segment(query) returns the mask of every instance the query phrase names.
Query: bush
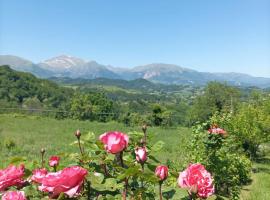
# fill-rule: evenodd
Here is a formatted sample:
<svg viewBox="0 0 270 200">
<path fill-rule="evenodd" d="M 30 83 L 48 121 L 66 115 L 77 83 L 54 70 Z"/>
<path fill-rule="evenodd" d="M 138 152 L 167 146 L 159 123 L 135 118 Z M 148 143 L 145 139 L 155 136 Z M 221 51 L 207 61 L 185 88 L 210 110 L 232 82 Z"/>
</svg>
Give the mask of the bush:
<svg viewBox="0 0 270 200">
<path fill-rule="evenodd" d="M 225 196 L 229 196 L 233 199 L 238 199 L 239 197 L 241 187 L 243 184 L 247 184 L 250 179 L 251 165 L 251 161 L 243 154 L 241 149 L 238 149 L 239 146 L 235 145 L 235 137 L 229 133 L 219 134 L 221 133 L 207 133 L 206 130 L 210 127 L 211 121 L 207 122 L 209 123 L 200 124 L 193 127 L 193 131 L 191 143 L 190 147 L 191 149 L 191 154 L 192 162 L 200 162 L 204 164 L 207 170 L 211 172 L 214 176 L 216 193 Z"/>
</svg>

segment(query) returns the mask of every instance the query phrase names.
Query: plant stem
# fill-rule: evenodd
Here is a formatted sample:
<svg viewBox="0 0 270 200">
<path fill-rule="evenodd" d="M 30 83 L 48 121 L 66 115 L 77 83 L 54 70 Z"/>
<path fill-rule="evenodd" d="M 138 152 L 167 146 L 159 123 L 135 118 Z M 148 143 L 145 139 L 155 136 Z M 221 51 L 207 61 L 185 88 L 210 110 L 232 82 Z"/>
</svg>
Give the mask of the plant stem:
<svg viewBox="0 0 270 200">
<path fill-rule="evenodd" d="M 188 192 L 189 196 L 189 200 L 193 200 L 192 194 Z"/>
<path fill-rule="evenodd" d="M 106 164 L 104 162 L 102 165 L 101 163 L 101 168 L 103 168 L 105 176 L 109 176 L 109 175 Z"/>
<path fill-rule="evenodd" d="M 55 173 L 56 171 L 56 166 L 53 166 L 54 170 Z"/>
<path fill-rule="evenodd" d="M 80 138 L 78 138 L 78 143 L 81 154 L 83 157 L 83 151 L 81 145 Z"/>
<path fill-rule="evenodd" d="M 127 193 L 128 183 L 128 179 L 126 178 L 125 177 L 124 184 L 125 182 L 123 191 L 122 195 L 122 199 L 125 200 L 126 200 Z M 123 156 L 123 152 L 120 152 L 119 155 L 119 159 L 121 167 L 125 168 L 124 167 Z"/>
<path fill-rule="evenodd" d="M 142 173 L 144 173 L 144 163 L 141 163 Z M 143 188 L 144 187 L 143 183 L 143 179 L 141 177 L 141 187 Z"/>
<path fill-rule="evenodd" d="M 44 153 L 41 153 L 41 168 L 44 168 Z"/>
<path fill-rule="evenodd" d="M 91 195 L 90 190 L 91 186 L 89 181 L 86 181 L 87 185 L 87 192 L 88 200 L 91 200 L 91 196 L 90 193 Z"/>
<path fill-rule="evenodd" d="M 159 194 L 160 200 L 162 200 L 162 181 L 160 181 L 159 184 Z"/>
</svg>

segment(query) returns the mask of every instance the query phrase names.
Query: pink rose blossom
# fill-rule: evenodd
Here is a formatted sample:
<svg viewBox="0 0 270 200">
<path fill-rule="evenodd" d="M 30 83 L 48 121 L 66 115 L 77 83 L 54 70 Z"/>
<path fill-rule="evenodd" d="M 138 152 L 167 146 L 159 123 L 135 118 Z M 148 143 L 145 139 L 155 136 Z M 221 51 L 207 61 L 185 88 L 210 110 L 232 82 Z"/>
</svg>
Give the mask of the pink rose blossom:
<svg viewBox="0 0 270 200">
<path fill-rule="evenodd" d="M 178 184 L 181 188 L 185 188 L 188 189 L 189 193 L 193 193 L 198 195 L 197 196 L 200 198 L 207 198 L 213 194 L 214 194 L 214 189 L 213 180 L 210 173 L 205 169 L 203 165 L 202 165 L 198 163 L 196 164 L 191 164 L 187 169 L 180 173 L 178 180 Z"/>
<path fill-rule="evenodd" d="M 47 192 L 51 193 L 51 198 L 56 198 L 58 197 L 60 193 L 64 193 L 70 198 L 78 196 L 81 190 L 82 185 L 85 177 L 88 173 L 87 170 L 78 166 L 72 166 L 74 167 L 69 167 L 57 172 L 52 173 L 48 173 L 42 180 L 41 182 L 41 186 L 39 186 L 39 190 L 44 191 L 42 192 Z"/>
<path fill-rule="evenodd" d="M 163 165 L 158 166 L 156 167 L 155 174 L 161 181 L 165 180 L 168 176 L 168 167 Z"/>
<path fill-rule="evenodd" d="M 208 131 L 208 133 L 214 134 L 225 135 L 228 133 L 223 129 L 216 126 L 212 126 Z"/>
<path fill-rule="evenodd" d="M 59 165 L 60 157 L 56 156 L 51 156 L 49 160 L 49 166 L 51 167 L 55 167 Z"/>
<path fill-rule="evenodd" d="M 5 190 L 9 187 L 13 186 L 17 186 L 18 187 L 23 185 L 24 184 L 24 180 L 22 179 L 24 175 L 24 165 L 19 165 L 21 166 L 17 167 L 13 165 L 10 166 L 5 169 L 1 170 L 0 171 L 0 191 L 4 191 Z"/>
<path fill-rule="evenodd" d="M 42 169 L 36 169 L 32 172 L 33 174 L 31 178 L 31 180 L 37 183 L 41 183 L 43 179 L 47 174 L 48 173 L 46 169 L 44 168 Z"/>
<path fill-rule="evenodd" d="M 136 159 L 139 163 L 144 163 L 147 159 L 147 155 L 146 148 L 144 147 L 138 147 L 135 149 Z"/>
<path fill-rule="evenodd" d="M 104 144 L 104 148 L 105 148 L 107 152 L 114 154 L 116 154 L 122 151 L 126 148 L 127 148 L 129 139 L 127 135 L 123 133 L 115 131 L 116 132 L 108 132 L 101 135 L 100 136 L 99 138 L 102 143 Z"/>
<path fill-rule="evenodd" d="M 4 193 L 4 195 L 2 196 L 2 200 L 27 200 L 26 196 L 25 198 L 25 193 L 22 191 L 11 191 Z"/>
</svg>

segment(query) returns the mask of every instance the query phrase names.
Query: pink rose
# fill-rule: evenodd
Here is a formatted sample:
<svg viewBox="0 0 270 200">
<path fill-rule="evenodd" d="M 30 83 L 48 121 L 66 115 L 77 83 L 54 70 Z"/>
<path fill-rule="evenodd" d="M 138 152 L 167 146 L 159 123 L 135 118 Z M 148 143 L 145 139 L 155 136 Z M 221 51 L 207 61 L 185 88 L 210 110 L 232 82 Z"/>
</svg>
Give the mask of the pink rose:
<svg viewBox="0 0 270 200">
<path fill-rule="evenodd" d="M 136 159 L 137 161 L 141 163 L 144 163 L 147 159 L 147 155 L 146 148 L 144 147 L 138 147 L 135 149 Z"/>
<path fill-rule="evenodd" d="M 226 135 L 227 133 L 225 130 L 220 128 L 216 126 L 212 126 L 208 131 L 208 133 L 215 134 Z"/>
<path fill-rule="evenodd" d="M 27 200 L 23 191 L 11 191 L 7 192 L 2 196 L 2 200 Z"/>
<path fill-rule="evenodd" d="M 168 176 L 168 167 L 163 165 L 159 165 L 161 166 L 157 166 L 155 171 L 155 175 L 162 181 L 164 181 Z"/>
<path fill-rule="evenodd" d="M 59 165 L 60 157 L 56 156 L 51 156 L 49 160 L 49 166 L 51 167 L 55 167 Z"/>
<path fill-rule="evenodd" d="M 189 193 L 195 193 L 200 198 L 206 198 L 214 194 L 214 189 L 213 180 L 210 173 L 205 169 L 203 165 L 202 165 L 198 163 L 196 164 L 191 164 L 187 169 L 180 173 L 178 180 L 178 184 L 181 188 L 185 188 L 188 189 Z"/>
<path fill-rule="evenodd" d="M 105 148 L 107 152 L 114 154 L 116 154 L 124 150 L 128 145 L 128 143 L 129 139 L 127 135 L 123 133 L 115 131 L 116 132 L 108 132 L 101 135 L 100 136 L 99 138 L 102 143 L 104 144 L 104 148 Z"/>
<path fill-rule="evenodd" d="M 6 168 L 7 169 L 0 170 L 0 191 L 4 191 L 6 189 L 11 186 L 16 186 L 18 187 L 23 185 L 24 184 L 24 180 L 22 179 L 24 175 L 24 165 L 21 165 L 18 167 L 12 165 Z"/>
<path fill-rule="evenodd" d="M 65 193 L 70 198 L 78 196 L 80 192 L 84 179 L 87 174 L 87 170 L 78 166 L 72 166 L 74 167 L 69 167 L 57 172 L 52 173 L 48 173 L 42 180 L 41 182 L 41 186 L 39 186 L 39 190 L 44 191 L 42 192 L 47 192 L 51 193 L 51 198 L 57 198 L 61 192 Z"/>
<path fill-rule="evenodd" d="M 41 183 L 43 179 L 47 174 L 48 173 L 46 169 L 44 168 L 42 169 L 36 169 L 32 172 L 33 174 L 31 178 L 31 180 L 37 183 Z"/>
</svg>

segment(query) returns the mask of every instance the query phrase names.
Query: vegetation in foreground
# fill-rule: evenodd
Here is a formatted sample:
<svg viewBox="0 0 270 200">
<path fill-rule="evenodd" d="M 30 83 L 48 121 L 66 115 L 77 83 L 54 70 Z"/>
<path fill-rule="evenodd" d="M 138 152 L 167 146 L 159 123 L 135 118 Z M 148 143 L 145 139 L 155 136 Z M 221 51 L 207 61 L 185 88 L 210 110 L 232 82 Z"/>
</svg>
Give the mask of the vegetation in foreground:
<svg viewBox="0 0 270 200">
<path fill-rule="evenodd" d="M 70 161 L 65 153 L 76 151 L 77 147 L 69 144 L 74 138 L 74 127 L 81 128 L 82 133 L 86 133 L 90 130 L 96 130 L 96 136 L 108 130 L 123 130 L 127 132 L 134 130 L 140 131 L 140 127 L 134 128 L 126 127 L 121 124 L 113 122 L 107 123 L 85 122 L 73 120 L 55 120 L 50 118 L 46 118 L 23 116 L 14 114 L 16 115 L 1 115 L 0 119 L 1 129 L 0 133 L 5 142 L 1 144 L 1 158 L 11 158 L 6 160 L 2 164 L 1 168 L 5 167 L 10 162 L 22 162 L 21 157 L 19 160 L 18 155 L 25 156 L 27 160 L 37 160 L 40 164 L 40 148 L 45 146 L 46 150 L 45 159 L 47 161 L 50 155 L 60 155 L 61 157 L 60 168 L 64 167 Z M 167 163 L 168 158 L 176 163 L 180 163 L 184 164 L 177 169 L 184 169 L 187 155 L 188 148 L 185 148 L 190 144 L 191 136 L 191 130 L 186 128 L 169 129 L 157 128 L 148 128 L 151 146 L 161 139 L 164 141 L 163 150 L 153 155 L 161 162 L 173 166 L 174 164 Z M 243 187 L 240 198 L 253 200 L 260 199 L 268 199 L 270 195 L 267 189 L 267 185 L 270 179 L 269 174 L 269 163 L 267 157 L 258 161 L 258 164 L 253 165 L 252 182 L 250 185 Z M 186 191 L 178 188 L 178 186 L 173 186 L 175 193 L 173 199 L 180 199 L 186 197 Z M 266 145 L 264 149 L 265 154 L 269 153 Z M 165 195 L 167 189 L 165 185 L 164 189 Z M 14 145 L 9 146 L 8 144 L 12 144 L 14 141 Z M 28 148 L 26 144 L 31 144 Z"/>
</svg>

